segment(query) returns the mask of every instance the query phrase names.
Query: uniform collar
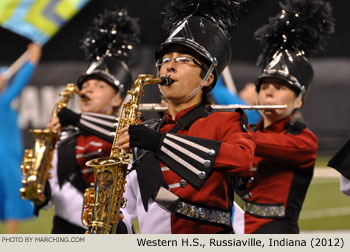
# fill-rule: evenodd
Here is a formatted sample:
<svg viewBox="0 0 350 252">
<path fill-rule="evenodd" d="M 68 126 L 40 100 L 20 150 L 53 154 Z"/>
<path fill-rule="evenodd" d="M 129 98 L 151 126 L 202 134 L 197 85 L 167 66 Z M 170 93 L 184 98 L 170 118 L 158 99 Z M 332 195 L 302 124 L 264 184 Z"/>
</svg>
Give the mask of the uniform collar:
<svg viewBox="0 0 350 252">
<path fill-rule="evenodd" d="M 266 131 L 281 132 L 284 130 L 285 130 L 285 125 L 289 122 L 291 121 L 291 117 L 289 115 L 288 117 L 281 119 L 278 121 L 270 125 L 266 128 L 264 128 L 264 124 L 263 119 L 258 125 L 258 130 L 262 132 Z"/>
<path fill-rule="evenodd" d="M 165 122 L 166 124 L 170 124 L 178 122 L 181 117 L 197 106 L 199 105 L 197 104 L 192 106 L 191 106 L 178 112 L 175 117 L 175 120 L 173 120 L 171 115 L 168 111 L 165 117 Z"/>
</svg>

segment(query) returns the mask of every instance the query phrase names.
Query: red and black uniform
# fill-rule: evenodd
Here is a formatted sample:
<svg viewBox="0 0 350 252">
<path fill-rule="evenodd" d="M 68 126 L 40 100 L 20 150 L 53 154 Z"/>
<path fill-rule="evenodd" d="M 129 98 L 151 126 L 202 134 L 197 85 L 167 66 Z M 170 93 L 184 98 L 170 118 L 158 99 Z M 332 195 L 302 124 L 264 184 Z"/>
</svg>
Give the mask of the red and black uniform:
<svg viewBox="0 0 350 252">
<path fill-rule="evenodd" d="M 147 211 L 150 198 L 171 212 L 171 233 L 216 233 L 230 231 L 230 215 L 232 204 L 233 178 L 247 176 L 250 172 L 254 150 L 254 144 L 250 138 L 250 134 L 242 130 L 242 114 L 235 112 L 218 112 L 202 116 L 188 125 L 184 125 L 181 118 L 188 117 L 195 117 L 191 113 L 202 106 L 194 106 L 179 112 L 174 119 L 168 113 L 159 126 L 162 133 L 162 138 L 155 152 L 149 156 L 141 154 L 134 163 L 136 170 L 144 207 Z M 138 216 L 140 223 L 144 223 L 149 226 L 151 222 L 156 223 L 156 216 L 150 216 L 145 212 L 144 216 Z M 162 195 L 163 192 L 172 194 L 177 200 L 170 199 Z M 135 209 L 126 209 L 125 213 L 138 210 Z M 128 202 L 132 200 L 141 200 L 128 198 Z M 159 190 L 159 186 L 166 190 Z M 202 219 L 201 214 L 206 215 Z"/>
<path fill-rule="evenodd" d="M 312 178 L 317 148 L 317 138 L 310 130 L 306 129 L 306 125 L 298 121 L 292 122 L 290 116 L 277 122 L 263 129 L 263 123 L 259 124 L 256 132 L 251 132 L 252 138 L 256 145 L 255 155 L 251 177 L 247 183 L 244 198 L 246 202 L 245 207 L 245 233 L 299 233 L 298 222 L 299 215 L 308 187 Z"/>
</svg>

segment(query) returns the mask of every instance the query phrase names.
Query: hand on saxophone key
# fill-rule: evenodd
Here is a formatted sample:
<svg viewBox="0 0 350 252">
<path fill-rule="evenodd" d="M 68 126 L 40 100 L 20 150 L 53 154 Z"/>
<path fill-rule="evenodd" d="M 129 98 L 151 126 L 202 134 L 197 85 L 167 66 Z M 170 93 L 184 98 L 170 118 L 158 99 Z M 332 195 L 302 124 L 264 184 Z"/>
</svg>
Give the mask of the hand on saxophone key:
<svg viewBox="0 0 350 252">
<path fill-rule="evenodd" d="M 149 128 L 144 125 L 130 125 L 132 126 L 127 126 L 121 129 L 118 140 L 116 143 L 120 149 L 126 149 L 136 147 L 155 152 L 162 138 L 163 133 L 157 131 Z"/>
<path fill-rule="evenodd" d="M 129 129 L 129 125 L 121 129 L 119 133 L 119 137 L 116 143 L 119 148 L 121 149 L 125 149 L 129 150 L 130 146 L 130 140 Z"/>
<path fill-rule="evenodd" d="M 164 133 L 159 132 L 153 129 L 149 128 L 144 125 L 140 124 L 142 125 L 131 125 L 129 128 L 130 147 L 136 147 L 154 152 L 156 152 L 159 147 L 164 135 Z"/>
<path fill-rule="evenodd" d="M 49 128 L 53 131 L 60 131 L 61 127 L 61 125 L 58 117 L 52 117 L 50 121 L 47 125 L 47 128 Z"/>
</svg>

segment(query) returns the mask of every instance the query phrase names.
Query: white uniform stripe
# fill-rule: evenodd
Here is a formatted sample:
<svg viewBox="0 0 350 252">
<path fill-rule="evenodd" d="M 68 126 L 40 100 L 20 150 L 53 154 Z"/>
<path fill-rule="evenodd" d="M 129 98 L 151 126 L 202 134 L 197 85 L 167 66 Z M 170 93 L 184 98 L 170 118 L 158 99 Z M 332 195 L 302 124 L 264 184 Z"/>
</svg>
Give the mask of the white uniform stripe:
<svg viewBox="0 0 350 252">
<path fill-rule="evenodd" d="M 115 127 L 116 122 L 108 122 L 108 121 L 93 117 L 88 115 L 82 114 L 82 119 L 85 120 L 97 123 L 108 127 L 113 128 Z"/>
<path fill-rule="evenodd" d="M 103 114 L 97 113 L 87 112 L 83 112 L 82 115 L 91 115 L 89 116 L 104 118 L 112 121 L 116 121 L 118 119 L 115 116 Z"/>
<path fill-rule="evenodd" d="M 81 173 L 84 174 L 93 172 L 93 168 L 88 168 L 81 170 Z"/>
<path fill-rule="evenodd" d="M 161 167 L 161 171 L 164 172 L 164 171 L 168 171 L 171 170 L 167 167 Z"/>
<path fill-rule="evenodd" d="M 97 147 L 101 147 L 104 145 L 100 142 L 91 141 L 84 146 L 76 146 L 76 149 L 83 150 L 84 150 L 90 146 L 91 145 Z"/>
<path fill-rule="evenodd" d="M 97 126 L 85 120 L 81 120 L 81 124 L 86 126 L 105 135 L 110 136 L 114 135 L 115 133 L 116 132 L 112 132 Z"/>
<path fill-rule="evenodd" d="M 92 145 L 98 147 L 103 145 L 101 142 L 91 141 L 87 144 L 90 145 Z"/>
<path fill-rule="evenodd" d="M 185 167 L 197 175 L 200 173 L 200 170 L 197 169 L 193 166 L 175 154 L 166 148 L 167 147 L 161 146 L 161 148 L 160 150 L 179 163 L 183 166 Z"/>
<path fill-rule="evenodd" d="M 92 141 L 88 142 L 85 146 L 82 146 L 85 150 L 88 146 L 93 145 L 91 146 L 101 147 L 103 144 L 101 142 Z"/>
<path fill-rule="evenodd" d="M 176 183 L 168 185 L 169 187 L 169 189 L 171 189 L 180 187 L 180 183 Z"/>
<path fill-rule="evenodd" d="M 205 160 L 199 156 L 191 152 L 175 143 L 166 138 L 165 138 L 163 142 L 166 144 L 167 144 L 175 149 L 176 149 L 184 154 L 201 163 L 202 164 L 203 164 Z"/>
<path fill-rule="evenodd" d="M 187 140 L 183 138 L 177 136 L 173 134 L 166 134 L 166 137 L 169 137 L 184 143 L 185 144 L 186 144 L 195 148 L 206 153 L 210 152 L 209 151 L 209 149 L 205 147 L 195 143 Z"/>
<path fill-rule="evenodd" d="M 80 154 L 76 155 L 76 157 L 77 159 L 82 158 L 83 158 L 91 156 L 98 154 L 100 154 L 104 151 L 101 150 L 100 150 L 86 154 Z"/>
</svg>

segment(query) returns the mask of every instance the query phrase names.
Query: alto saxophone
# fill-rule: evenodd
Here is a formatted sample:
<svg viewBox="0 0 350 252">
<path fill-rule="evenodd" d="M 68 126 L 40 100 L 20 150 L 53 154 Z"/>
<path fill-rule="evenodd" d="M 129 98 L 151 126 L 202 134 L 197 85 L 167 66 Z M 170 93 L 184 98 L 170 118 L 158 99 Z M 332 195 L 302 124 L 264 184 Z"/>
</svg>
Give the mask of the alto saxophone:
<svg viewBox="0 0 350 252">
<path fill-rule="evenodd" d="M 22 177 L 23 177 L 22 182 L 23 187 L 20 190 L 20 197 L 23 199 L 27 199 L 36 203 L 37 204 L 43 203 L 45 200 L 44 191 L 46 182 L 48 178 L 49 169 L 51 168 L 52 164 L 51 165 L 56 143 L 59 138 L 60 131 L 54 131 L 49 128 L 44 129 L 37 129 L 31 130 L 35 141 L 33 149 L 26 149 L 25 151 L 23 160 L 21 165 Z M 60 95 L 62 98 L 57 102 L 51 118 L 56 117 L 58 112 L 63 108 L 66 107 L 73 94 L 79 95 L 83 99 L 88 99 L 85 95 L 81 93 L 76 85 L 72 84 L 68 84 Z"/>
<path fill-rule="evenodd" d="M 84 199 L 82 213 L 82 223 L 89 228 L 86 234 L 107 234 L 115 233 L 119 221 L 118 216 L 120 209 L 127 201 L 122 197 L 125 190 L 127 168 L 129 163 L 132 159 L 132 153 L 117 148 L 116 143 L 119 138 L 121 129 L 128 125 L 136 125 L 140 118 L 139 106 L 143 93 L 143 86 L 150 84 L 171 85 L 173 81 L 169 76 L 163 76 L 159 78 L 155 78 L 151 75 L 140 74 L 134 83 L 132 89 L 127 92 L 131 97 L 130 101 L 122 104 L 120 117 L 112 147 L 110 157 L 99 158 L 88 161 L 86 165 L 92 167 L 94 172 L 94 187 L 87 188 L 84 194 Z"/>
</svg>

